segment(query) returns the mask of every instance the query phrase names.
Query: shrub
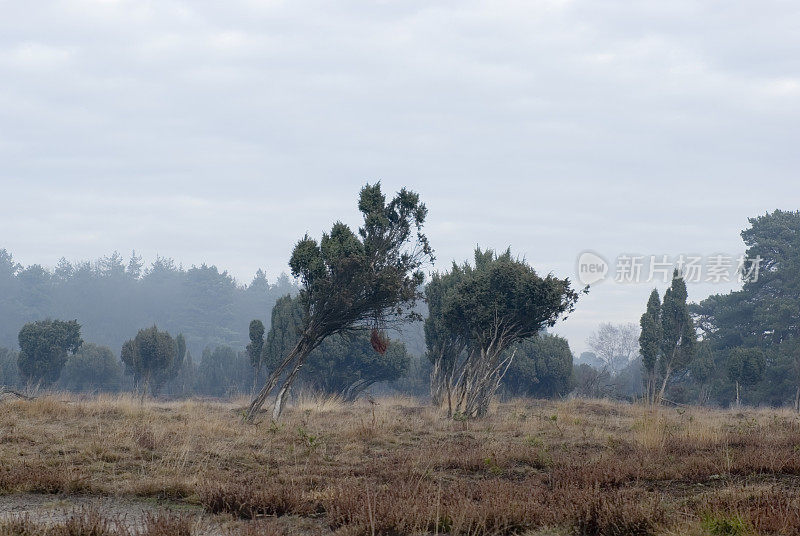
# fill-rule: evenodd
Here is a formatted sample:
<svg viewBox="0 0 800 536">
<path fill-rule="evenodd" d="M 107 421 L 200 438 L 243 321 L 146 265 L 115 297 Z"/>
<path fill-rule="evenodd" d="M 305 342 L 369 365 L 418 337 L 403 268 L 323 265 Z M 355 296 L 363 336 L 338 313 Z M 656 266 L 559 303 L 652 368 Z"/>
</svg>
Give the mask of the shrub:
<svg viewBox="0 0 800 536">
<path fill-rule="evenodd" d="M 751 533 L 749 526 L 739 515 L 727 516 L 716 514 L 707 514 L 702 517 L 701 525 L 704 531 L 709 534 L 715 536 L 743 536 Z"/>
<path fill-rule="evenodd" d="M 115 356 L 110 348 L 89 343 L 85 343 L 77 353 L 68 359 L 59 382 L 62 387 L 69 390 L 83 392 L 95 390 L 108 391 L 118 391 L 122 381 L 122 366 Z"/>
</svg>

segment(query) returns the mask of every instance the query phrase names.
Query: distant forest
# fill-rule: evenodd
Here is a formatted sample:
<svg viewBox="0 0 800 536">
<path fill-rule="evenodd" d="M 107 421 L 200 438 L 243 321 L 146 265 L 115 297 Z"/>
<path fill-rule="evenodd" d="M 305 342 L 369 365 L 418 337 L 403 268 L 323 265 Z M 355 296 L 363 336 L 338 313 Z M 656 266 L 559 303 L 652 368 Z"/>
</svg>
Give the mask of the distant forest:
<svg viewBox="0 0 800 536">
<path fill-rule="evenodd" d="M 123 344 L 137 335 L 140 329 L 155 326 L 175 336 L 181 334 L 185 341 L 189 369 L 167 385 L 166 393 L 175 395 L 193 392 L 218 396 L 247 391 L 254 385 L 253 372 L 245 350 L 249 342 L 249 325 L 254 318 L 263 321 L 269 329 L 273 308 L 278 300 L 287 295 L 296 296 L 299 289 L 285 272 L 272 282 L 268 280 L 264 271 L 259 269 L 249 284 L 240 284 L 226 271 L 205 264 L 185 268 L 169 258 L 159 257 L 147 267 L 134 251 L 127 260 L 117 252 L 94 261 L 70 262 L 62 258 L 52 270 L 37 264 L 23 266 L 5 249 L 0 249 L 0 384 L 21 382 L 16 365 L 19 330 L 28 323 L 49 319 L 77 320 L 85 345 L 78 358 L 71 360 L 59 385 L 73 390 L 100 389 L 111 390 L 132 388 L 130 376 L 123 377 L 119 357 Z M 389 331 L 391 338 L 402 342 L 410 362 L 404 366 L 403 377 L 393 382 L 393 388 L 421 394 L 427 387 L 427 369 L 424 362 L 425 343 L 421 321 L 404 326 L 403 332 Z M 357 343 L 347 352 L 356 355 Z M 107 347 L 113 354 L 105 355 L 102 347 Z"/>
<path fill-rule="evenodd" d="M 15 349 L 20 328 L 28 322 L 49 318 L 78 320 L 84 340 L 109 347 L 118 354 L 123 343 L 134 336 L 140 328 L 157 325 L 173 334 L 183 333 L 190 353 L 199 357 L 205 348 L 223 345 L 241 349 L 248 343 L 248 324 L 255 318 L 267 321 L 278 298 L 298 291 L 292 280 L 285 273 L 270 283 L 263 270 L 258 270 L 249 284 L 241 285 L 226 271 L 221 271 L 215 266 L 202 265 L 184 268 L 168 258 L 159 257 L 147 267 L 135 252 L 127 260 L 117 252 L 93 262 L 72 263 L 62 258 L 53 270 L 39 265 L 21 266 L 6 249 L 0 249 L 0 346 Z"/>
<path fill-rule="evenodd" d="M 800 412 L 800 211 L 776 211 L 749 219 L 750 226 L 741 232 L 748 259 L 760 259 L 760 277 L 745 281 L 741 289 L 690 303 L 686 285 L 678 270 L 663 297 L 653 289 L 638 324 L 602 324 L 587 342 L 592 350 L 574 360 L 566 339 L 547 333 L 552 324 L 532 316 L 513 278 L 539 280 L 533 269 L 510 254 L 476 249 L 474 264 L 454 264 L 448 272 L 434 273 L 424 285 L 421 276 L 411 282 L 410 289 L 424 289 L 425 301 L 418 301 L 402 332 L 373 329 L 333 334 L 311 349 L 298 378 L 314 390 L 350 398 L 367 388 L 389 389 L 449 404 L 466 370 L 480 378 L 494 377 L 492 391 L 506 396 L 588 396 L 675 404 L 792 406 Z M 6 249 L 0 249 L 0 385 L 52 385 L 78 391 L 135 389 L 148 371 L 135 369 L 138 353 L 124 354 L 123 345 L 148 335 L 172 342 L 163 346 L 181 348 L 178 359 L 151 382 L 169 396 L 199 395 L 220 396 L 253 392 L 295 348 L 305 315 L 302 290 L 285 273 L 271 283 L 260 269 L 249 284 L 239 284 L 228 272 L 204 264 L 187 269 L 162 256 L 146 267 L 134 252 L 127 261 L 117 252 L 93 262 L 71 263 L 63 259 L 52 269 L 20 265 Z M 497 318 L 500 307 L 508 307 L 515 327 L 533 319 L 523 336 L 496 351 L 490 368 L 470 360 L 489 353 L 468 346 L 491 338 L 474 336 Z M 83 346 L 65 337 L 60 356 L 53 352 L 56 334 L 73 330 Z M 329 296 L 340 290 L 329 284 Z"/>
<path fill-rule="evenodd" d="M 267 337 L 265 368 L 255 375 L 249 354 L 251 320 L 261 320 L 268 330 L 288 328 L 281 325 L 283 314 L 275 303 L 295 303 L 300 288 L 285 274 L 270 282 L 263 270 L 258 270 L 249 284 L 240 284 L 228 272 L 206 264 L 185 268 L 169 258 L 159 257 L 147 267 L 135 252 L 127 259 L 116 252 L 96 260 L 72 263 L 62 258 L 53 269 L 38 265 L 21 266 L 6 249 L 0 249 L 0 385 L 25 385 L 17 366 L 20 330 L 23 326 L 48 319 L 78 321 L 83 347 L 70 358 L 55 387 L 78 391 L 112 391 L 136 389 L 135 379 L 119 359 L 124 344 L 152 325 L 174 336 L 180 336 L 187 352 L 182 365 L 165 384 L 162 393 L 171 396 L 201 395 L 220 396 L 248 392 L 261 383 L 274 361 L 289 351 Z M 426 356 L 425 334 L 422 320 L 405 324 L 400 330 L 388 328 L 389 339 L 398 342 L 384 358 L 378 359 L 367 338 L 343 339 L 334 336 L 313 354 L 302 378 L 312 389 L 339 394 L 364 384 L 364 377 L 378 380 L 376 388 L 425 397 L 429 392 L 431 365 Z M 565 339 L 547 336 L 519 353 L 505 383 L 509 393 L 548 396 L 562 395 L 569 391 L 572 372 L 572 355 Z M 421 318 L 428 315 L 428 307 L 422 302 L 415 307 Z M 285 339 L 293 344 L 293 333 Z M 292 295 L 292 302 L 281 299 Z"/>
</svg>

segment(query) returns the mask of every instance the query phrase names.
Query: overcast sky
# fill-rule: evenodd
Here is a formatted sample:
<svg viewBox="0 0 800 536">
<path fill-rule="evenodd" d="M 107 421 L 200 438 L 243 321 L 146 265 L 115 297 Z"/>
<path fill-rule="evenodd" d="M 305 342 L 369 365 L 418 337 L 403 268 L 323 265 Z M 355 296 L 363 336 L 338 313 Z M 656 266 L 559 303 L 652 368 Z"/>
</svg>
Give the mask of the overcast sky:
<svg viewBox="0 0 800 536">
<path fill-rule="evenodd" d="M 774 209 L 800 209 L 800 3 L 793 1 L 450 1 L 179 1 L 167 0 L 24 2 L 0 0 L 0 241 L 21 263 L 53 266 L 62 255 L 74 261 L 135 249 L 151 261 L 157 253 L 185 264 L 214 263 L 246 284 L 260 266 L 273 278 L 284 270 L 293 243 L 307 231 L 316 237 L 338 218 L 357 225 L 356 194 L 363 183 L 380 179 L 388 191 L 404 185 L 419 192 L 429 208 L 428 233 L 441 268 L 470 256 L 474 246 L 512 248 L 541 271 L 575 278 L 577 255 L 591 249 L 611 261 L 619 254 L 740 254 L 744 248 L 738 235 L 748 218 Z M 600 321 L 637 322 L 653 283 L 619 285 L 606 280 L 580 301 L 576 313 L 558 327 L 578 353 Z M 691 300 L 733 286 L 704 284 L 689 286 Z"/>
</svg>

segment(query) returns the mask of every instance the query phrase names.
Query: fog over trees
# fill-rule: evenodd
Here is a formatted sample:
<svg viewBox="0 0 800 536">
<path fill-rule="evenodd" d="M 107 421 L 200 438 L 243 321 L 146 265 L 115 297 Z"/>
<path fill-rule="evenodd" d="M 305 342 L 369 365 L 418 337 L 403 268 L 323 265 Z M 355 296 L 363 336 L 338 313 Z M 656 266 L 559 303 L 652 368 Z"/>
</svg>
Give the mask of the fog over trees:
<svg viewBox="0 0 800 536">
<path fill-rule="evenodd" d="M 358 321 L 315 342 L 295 374 L 302 387 L 351 400 L 373 386 L 431 399 L 459 414 L 482 415 L 492 395 L 549 397 L 582 396 L 671 404 L 795 406 L 800 411 L 800 330 L 798 298 L 800 255 L 800 212 L 777 211 L 749 219 L 750 226 L 742 232 L 748 259 L 761 258 L 760 277 L 745 280 L 742 289 L 697 301 L 677 270 L 666 292 L 652 291 L 637 324 L 601 322 L 586 342 L 592 350 L 575 359 L 566 339 L 546 333 L 557 317 L 573 308 L 577 297 L 566 279 L 541 278 L 524 261 L 488 250 L 477 250 L 475 266 L 454 264 L 448 272 L 434 272 L 425 282 L 418 274 L 404 284 L 403 293 L 427 298 L 403 313 L 413 321 L 402 324 L 361 313 Z M 53 268 L 20 265 L 9 251 L 0 248 L 0 386 L 35 386 L 84 392 L 134 390 L 169 396 L 252 394 L 271 375 L 284 380 L 291 370 L 276 373 L 308 326 L 309 303 L 286 274 L 271 282 L 260 269 L 248 284 L 241 284 L 215 265 L 183 267 L 162 256 L 146 267 L 134 252 L 126 261 L 118 252 L 94 261 L 69 262 L 63 259 Z M 327 276 L 342 259 L 358 263 L 362 255 L 357 236 L 337 223 L 318 248 L 308 237 L 298 242 L 300 259 L 327 308 L 329 298 L 344 299 L 339 277 L 344 277 L 354 297 L 361 286 L 344 267 L 336 278 Z M 318 264 L 319 255 L 327 255 L 328 268 Z M 369 265 L 363 265 L 363 280 L 369 280 Z M 469 397 L 481 400 L 466 408 Z M 340 306 L 350 307 L 349 297 Z"/>
<path fill-rule="evenodd" d="M 206 264 L 185 268 L 169 258 L 160 257 L 147 267 L 134 252 L 127 260 L 117 252 L 97 260 L 72 263 L 62 258 L 53 270 L 39 265 L 22 266 L 14 260 L 12 252 L 0 248 L 0 347 L 16 348 L 19 329 L 28 322 L 46 319 L 76 319 L 81 324 L 84 340 L 113 348 L 117 354 L 125 341 L 135 336 L 138 329 L 154 325 L 175 335 L 183 332 L 192 355 L 200 356 L 205 346 L 224 345 L 242 348 L 249 342 L 248 325 L 254 318 L 267 319 L 274 304 L 279 297 L 298 291 L 289 277 L 284 275 L 271 282 L 260 269 L 248 284 L 240 284 L 226 271 Z"/>
</svg>

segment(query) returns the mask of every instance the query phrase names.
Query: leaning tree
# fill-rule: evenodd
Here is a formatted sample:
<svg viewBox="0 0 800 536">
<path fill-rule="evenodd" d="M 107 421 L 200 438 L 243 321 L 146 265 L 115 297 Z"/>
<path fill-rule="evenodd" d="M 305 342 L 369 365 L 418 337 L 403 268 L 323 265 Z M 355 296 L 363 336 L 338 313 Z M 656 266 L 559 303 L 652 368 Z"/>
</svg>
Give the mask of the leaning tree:
<svg viewBox="0 0 800 536">
<path fill-rule="evenodd" d="M 550 274 L 543 278 L 523 260 L 512 257 L 510 249 L 497 256 L 493 250 L 482 251 L 478 248 L 475 253 L 475 267 L 466 263 L 460 267 L 455 266 L 450 274 L 457 273 L 456 282 L 442 294 L 442 302 L 431 307 L 426 333 L 429 357 L 449 360 L 441 368 L 454 367 L 447 393 L 454 393 L 454 402 L 448 411 L 454 411 L 466 417 L 479 417 L 486 414 L 489 404 L 514 356 L 514 352 L 505 352 L 516 343 L 534 337 L 543 329 L 554 325 L 559 317 L 573 310 L 579 294 L 573 290 L 568 279 L 559 279 Z M 442 352 L 437 343 L 450 340 L 448 350 Z M 466 341 L 463 349 L 455 342 L 459 339 Z M 438 368 L 434 360 L 434 372 Z"/>
<path fill-rule="evenodd" d="M 422 295 L 420 288 L 424 280 L 423 264 L 433 261 L 432 251 L 422 228 L 428 211 L 416 193 L 403 189 L 388 203 L 379 183 L 361 188 L 358 206 L 365 222 L 355 234 L 345 223 L 337 222 L 318 242 L 307 235 L 295 245 L 289 264 L 293 275 L 301 280 L 300 298 L 303 308 L 303 328 L 292 349 L 272 371 L 270 376 L 247 410 L 245 420 L 252 420 L 276 386 L 280 386 L 273 405 L 273 420 L 280 417 L 286 394 L 309 354 L 329 336 L 361 329 L 371 329 L 372 346 L 379 352 L 386 351 L 387 343 L 384 329 L 388 324 L 419 317 L 410 309 Z"/>
</svg>

